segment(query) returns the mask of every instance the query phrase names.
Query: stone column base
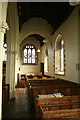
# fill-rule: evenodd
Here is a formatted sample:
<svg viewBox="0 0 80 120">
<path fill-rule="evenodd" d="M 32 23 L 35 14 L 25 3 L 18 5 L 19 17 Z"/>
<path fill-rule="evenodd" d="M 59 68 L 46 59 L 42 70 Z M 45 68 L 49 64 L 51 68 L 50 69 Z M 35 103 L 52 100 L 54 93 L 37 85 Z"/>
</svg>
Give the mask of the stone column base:
<svg viewBox="0 0 80 120">
<path fill-rule="evenodd" d="M 13 99 L 15 99 L 15 89 L 14 91 L 10 91 L 10 100 Z"/>
</svg>

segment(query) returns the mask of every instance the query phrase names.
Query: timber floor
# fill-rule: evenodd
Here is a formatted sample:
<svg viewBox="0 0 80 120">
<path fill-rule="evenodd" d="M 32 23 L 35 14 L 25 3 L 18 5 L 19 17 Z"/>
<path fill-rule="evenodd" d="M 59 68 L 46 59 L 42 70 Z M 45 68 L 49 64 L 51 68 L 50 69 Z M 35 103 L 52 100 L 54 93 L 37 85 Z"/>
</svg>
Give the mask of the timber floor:
<svg viewBox="0 0 80 120">
<path fill-rule="evenodd" d="M 34 108 L 31 108 L 28 98 L 27 89 L 25 88 L 16 88 L 15 91 L 16 91 L 15 94 L 15 100 L 11 100 L 3 111 L 2 116 L 2 120 L 20 120 L 18 119 L 23 120 L 29 120 L 27 119 L 35 120 L 35 113 Z"/>
</svg>

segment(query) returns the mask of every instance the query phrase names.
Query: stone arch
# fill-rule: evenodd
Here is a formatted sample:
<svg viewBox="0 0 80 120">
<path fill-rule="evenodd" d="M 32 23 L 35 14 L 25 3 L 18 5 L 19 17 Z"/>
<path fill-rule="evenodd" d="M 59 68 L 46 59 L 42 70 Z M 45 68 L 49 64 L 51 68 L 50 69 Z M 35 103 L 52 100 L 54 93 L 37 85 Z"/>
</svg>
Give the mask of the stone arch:
<svg viewBox="0 0 80 120">
<path fill-rule="evenodd" d="M 60 32 L 56 38 L 55 45 L 55 50 L 56 50 L 60 49 L 61 43 L 61 42 L 63 39 L 63 37 L 61 33 Z"/>
<path fill-rule="evenodd" d="M 23 24 L 20 32 L 19 39 L 19 44 L 27 37 L 32 34 L 38 34 L 42 36 L 48 40 L 50 44 L 51 42 L 52 37 L 51 33 L 53 32 L 53 28 L 52 27 L 45 19 L 41 18 L 34 17 L 34 18 L 29 19 L 28 21 Z"/>
</svg>

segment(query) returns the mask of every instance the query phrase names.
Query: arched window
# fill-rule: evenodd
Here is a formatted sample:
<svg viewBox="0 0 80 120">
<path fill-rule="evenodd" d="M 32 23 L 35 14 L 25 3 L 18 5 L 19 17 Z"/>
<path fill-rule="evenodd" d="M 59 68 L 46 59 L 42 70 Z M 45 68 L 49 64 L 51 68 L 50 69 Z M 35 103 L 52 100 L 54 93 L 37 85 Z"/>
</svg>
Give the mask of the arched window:
<svg viewBox="0 0 80 120">
<path fill-rule="evenodd" d="M 45 51 L 44 60 L 44 72 L 47 73 L 48 73 L 48 51 L 47 47 L 45 47 Z"/>
<path fill-rule="evenodd" d="M 61 34 L 59 34 L 56 39 L 55 44 L 55 74 L 59 74 L 64 75 L 64 42 L 63 38 Z"/>
<path fill-rule="evenodd" d="M 34 45 L 26 45 L 24 49 L 24 57 L 23 62 L 27 64 L 36 64 L 37 62 L 37 53 Z"/>
</svg>

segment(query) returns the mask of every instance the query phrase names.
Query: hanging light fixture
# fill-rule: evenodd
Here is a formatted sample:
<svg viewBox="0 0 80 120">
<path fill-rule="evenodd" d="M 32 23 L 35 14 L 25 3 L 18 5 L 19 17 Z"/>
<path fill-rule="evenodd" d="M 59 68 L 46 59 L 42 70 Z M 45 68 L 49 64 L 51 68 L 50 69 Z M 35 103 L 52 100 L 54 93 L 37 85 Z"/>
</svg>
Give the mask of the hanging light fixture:
<svg viewBox="0 0 80 120">
<path fill-rule="evenodd" d="M 37 52 L 40 52 L 40 49 L 38 48 Z"/>
<path fill-rule="evenodd" d="M 39 53 L 40 52 L 39 45 L 40 47 L 38 36 L 37 37 L 38 43 L 38 47 L 37 52 Z"/>
</svg>

